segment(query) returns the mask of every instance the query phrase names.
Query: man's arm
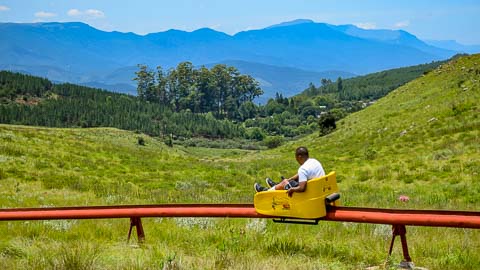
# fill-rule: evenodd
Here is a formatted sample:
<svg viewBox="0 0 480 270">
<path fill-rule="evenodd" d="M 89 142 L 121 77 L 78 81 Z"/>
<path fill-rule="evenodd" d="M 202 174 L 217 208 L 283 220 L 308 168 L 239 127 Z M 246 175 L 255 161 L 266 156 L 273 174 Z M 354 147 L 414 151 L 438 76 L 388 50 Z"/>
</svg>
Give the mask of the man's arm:
<svg viewBox="0 0 480 270">
<path fill-rule="evenodd" d="M 293 180 L 298 181 L 299 175 L 298 177 L 298 173 L 293 176 L 285 180 L 291 181 L 289 180 Z"/>
<path fill-rule="evenodd" d="M 306 188 L 307 182 L 308 181 L 304 181 L 299 183 L 299 186 L 295 187 L 293 187 L 287 190 L 287 193 L 290 198 L 294 192 L 304 192 Z"/>
<path fill-rule="evenodd" d="M 290 184 L 289 183 L 289 181 L 293 180 L 298 181 L 299 176 L 298 175 L 298 174 L 295 175 L 289 178 L 283 178 L 283 179 L 280 183 L 275 186 L 275 190 L 284 190 L 286 185 Z"/>
</svg>

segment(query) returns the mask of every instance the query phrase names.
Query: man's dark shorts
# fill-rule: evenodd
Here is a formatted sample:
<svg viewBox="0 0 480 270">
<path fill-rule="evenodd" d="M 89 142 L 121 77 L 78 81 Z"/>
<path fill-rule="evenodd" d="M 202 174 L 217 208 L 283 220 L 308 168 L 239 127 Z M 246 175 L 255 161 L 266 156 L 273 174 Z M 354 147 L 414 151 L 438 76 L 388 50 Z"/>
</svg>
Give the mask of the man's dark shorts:
<svg viewBox="0 0 480 270">
<path fill-rule="evenodd" d="M 288 182 L 290 183 L 285 186 L 285 190 L 287 190 L 291 188 L 291 187 L 295 187 L 299 186 L 299 182 L 295 180 L 291 180 Z"/>
</svg>

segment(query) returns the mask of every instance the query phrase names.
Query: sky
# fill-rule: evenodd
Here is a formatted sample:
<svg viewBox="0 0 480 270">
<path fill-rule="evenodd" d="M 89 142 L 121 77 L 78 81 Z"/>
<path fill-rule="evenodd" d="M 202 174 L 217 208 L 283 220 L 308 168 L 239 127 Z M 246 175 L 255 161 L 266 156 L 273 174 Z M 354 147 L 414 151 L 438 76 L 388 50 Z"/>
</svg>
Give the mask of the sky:
<svg viewBox="0 0 480 270">
<path fill-rule="evenodd" d="M 480 0 L 137 0 L 133 1 L 119 0 L 0 0 L 0 22 L 30 23 L 35 22 L 84 22 L 96 28 L 106 31 L 133 32 L 141 35 L 173 29 L 189 31 L 207 27 L 229 34 L 234 34 L 241 31 L 264 28 L 268 26 L 297 19 L 310 19 L 314 21 L 337 25 L 344 24 L 353 24 L 364 29 L 401 29 L 409 32 L 424 40 L 453 40 L 466 45 L 480 45 Z"/>
</svg>

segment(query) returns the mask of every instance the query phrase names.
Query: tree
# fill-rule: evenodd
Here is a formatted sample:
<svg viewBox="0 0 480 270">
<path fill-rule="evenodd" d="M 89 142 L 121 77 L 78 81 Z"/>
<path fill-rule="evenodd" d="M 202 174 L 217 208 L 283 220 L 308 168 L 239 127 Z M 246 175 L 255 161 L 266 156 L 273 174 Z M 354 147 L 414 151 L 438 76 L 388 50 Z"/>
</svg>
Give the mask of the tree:
<svg viewBox="0 0 480 270">
<path fill-rule="evenodd" d="M 215 103 L 216 109 L 216 117 L 224 117 L 224 105 L 230 84 L 230 77 L 227 69 L 227 65 L 219 64 L 214 66 L 211 70 L 213 81 L 212 89 L 214 92 Z"/>
<path fill-rule="evenodd" d="M 337 90 L 339 93 L 343 91 L 343 82 L 341 77 L 338 77 L 337 82 Z"/>
<path fill-rule="evenodd" d="M 172 68 L 167 72 L 166 87 L 168 94 L 169 108 L 170 108 L 174 111 L 178 111 L 179 107 L 180 92 L 179 91 L 177 71 Z"/>
<path fill-rule="evenodd" d="M 257 107 L 256 106 L 253 102 L 249 101 L 243 103 L 242 104 L 239 108 L 239 114 L 241 119 L 240 120 L 244 121 L 248 119 L 252 118 L 256 115 L 257 111 Z"/>
<path fill-rule="evenodd" d="M 336 124 L 334 115 L 330 113 L 325 113 L 320 116 L 318 123 L 319 123 L 320 131 L 320 136 L 323 136 L 331 132 L 336 129 Z"/>
<path fill-rule="evenodd" d="M 253 102 L 253 100 L 257 97 L 261 96 L 263 94 L 263 90 L 259 87 L 259 83 L 252 77 L 249 75 L 242 75 L 240 76 L 241 80 L 241 84 L 244 89 L 244 91 L 242 92 L 245 97 L 244 101 L 249 102 L 247 101 Z"/>
<path fill-rule="evenodd" d="M 140 70 L 136 72 L 135 71 L 136 77 L 133 79 L 137 81 L 137 93 L 140 99 L 148 101 L 154 101 L 155 99 L 155 79 L 153 71 L 149 70 L 147 65 L 139 64 L 138 66 Z"/>
<path fill-rule="evenodd" d="M 167 87 L 167 79 L 165 75 L 161 66 L 157 66 L 157 84 L 155 88 L 155 94 L 157 101 L 158 102 L 163 105 L 168 105 L 169 103 L 168 95 L 166 85 Z"/>
<path fill-rule="evenodd" d="M 215 110 L 215 94 L 213 82 L 213 78 L 212 74 L 208 68 L 202 66 L 197 72 L 196 80 L 197 79 L 196 85 L 200 101 L 199 108 L 200 106 L 200 112 L 203 113 L 207 112 L 211 112 Z"/>
<path fill-rule="evenodd" d="M 178 106 L 177 111 L 189 109 L 192 110 L 194 106 L 192 105 L 196 102 L 193 99 L 196 97 L 195 76 L 193 65 L 191 62 L 183 62 L 177 65 L 176 72 L 177 83 L 178 89 Z"/>
<path fill-rule="evenodd" d="M 347 115 L 347 113 L 344 108 L 334 108 L 330 110 L 329 113 L 331 113 L 335 119 L 335 120 L 339 120 L 343 118 Z"/>
<path fill-rule="evenodd" d="M 329 79 L 323 78 L 321 80 L 321 86 L 325 87 L 326 86 L 332 83 L 333 82 Z"/>
<path fill-rule="evenodd" d="M 316 117 L 320 112 L 320 108 L 317 106 L 307 106 L 302 109 L 302 115 L 305 119 L 306 118 L 309 116 L 311 116 Z"/>
<path fill-rule="evenodd" d="M 270 116 L 274 114 L 278 114 L 282 113 L 285 109 L 285 107 L 283 104 L 279 104 L 275 99 L 269 99 L 266 105 L 265 106 L 265 110 L 267 114 L 268 115 Z"/>
</svg>

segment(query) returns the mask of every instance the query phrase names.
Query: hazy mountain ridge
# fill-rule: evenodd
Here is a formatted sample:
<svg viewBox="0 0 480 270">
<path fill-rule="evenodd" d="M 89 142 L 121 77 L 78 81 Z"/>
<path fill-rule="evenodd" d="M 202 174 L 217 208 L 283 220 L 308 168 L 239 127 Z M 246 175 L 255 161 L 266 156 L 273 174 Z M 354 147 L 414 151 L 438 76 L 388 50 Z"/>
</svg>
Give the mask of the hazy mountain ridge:
<svg viewBox="0 0 480 270">
<path fill-rule="evenodd" d="M 28 24 L 8 23 L 0 23 L 0 38 L 3 42 L 0 46 L 1 59 L 0 68 L 25 72 L 59 81 L 88 84 L 101 84 L 106 87 L 116 84 L 132 85 L 131 89 L 108 89 L 123 92 L 131 92 L 134 85 L 132 78 L 136 75 L 124 71 L 140 63 L 155 67 L 160 65 L 165 69 L 176 66 L 179 62 L 189 61 L 197 66 L 228 61 L 237 61 L 242 64 L 243 73 L 251 74 L 262 82 L 267 93 L 279 92 L 289 95 L 299 92 L 307 87 L 310 81 L 317 84 L 322 77 L 311 76 L 316 72 L 328 72 L 334 78 L 348 74 L 363 74 L 397 67 L 413 65 L 447 58 L 457 52 L 431 46 L 405 31 L 383 30 L 366 30 L 350 25 L 338 26 L 301 19 L 276 25 L 262 29 L 245 31 L 230 35 L 207 28 L 203 28 L 190 32 L 174 30 L 148 34 L 143 36 L 133 33 L 109 32 L 101 31 L 83 23 L 32 23 Z M 305 71 L 310 75 L 294 76 L 284 72 L 284 68 L 292 68 Z M 271 70 L 264 74 L 256 68 L 261 65 L 277 66 L 277 70 L 272 77 Z M 299 89 L 292 89 L 281 81 L 288 81 Z M 119 69 L 123 71 L 121 76 L 111 75 Z"/>
<path fill-rule="evenodd" d="M 430 45 L 449 50 L 457 51 L 458 52 L 467 53 L 471 54 L 480 53 L 480 45 L 467 45 L 461 44 L 457 42 L 454 40 L 426 40 L 426 43 L 430 44 Z"/>
<path fill-rule="evenodd" d="M 264 97 L 260 97 L 258 100 L 262 102 L 267 101 L 268 97 L 273 97 L 277 92 L 282 94 L 287 97 L 295 95 L 299 93 L 299 89 L 303 89 L 307 87 L 310 82 L 317 84 L 319 84 L 319 78 L 325 78 L 334 81 L 339 77 L 348 78 L 355 76 L 355 74 L 341 71 L 329 71 L 317 72 L 288 67 L 282 67 L 243 61 L 235 60 L 227 60 L 219 63 L 215 63 L 204 65 L 210 68 L 217 64 L 225 64 L 229 66 L 234 66 L 242 73 L 247 73 L 256 79 L 260 83 L 260 87 L 264 90 Z M 291 80 L 292 76 L 296 80 Z"/>
</svg>

